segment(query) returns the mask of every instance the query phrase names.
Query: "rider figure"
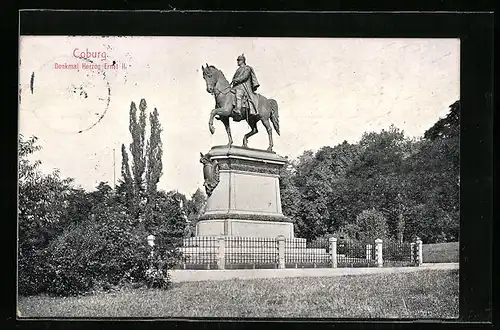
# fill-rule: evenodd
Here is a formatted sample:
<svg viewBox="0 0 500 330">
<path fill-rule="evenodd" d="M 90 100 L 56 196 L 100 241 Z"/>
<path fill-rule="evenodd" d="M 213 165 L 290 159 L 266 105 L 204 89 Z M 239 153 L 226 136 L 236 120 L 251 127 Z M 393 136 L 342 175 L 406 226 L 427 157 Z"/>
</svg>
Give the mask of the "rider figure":
<svg viewBox="0 0 500 330">
<path fill-rule="evenodd" d="M 249 100 L 249 114 L 253 115 L 257 115 L 257 98 L 255 93 L 256 89 L 260 86 L 257 79 L 254 71 L 252 67 L 246 65 L 246 60 L 243 54 L 237 57 L 238 68 L 235 73 L 232 80 L 231 85 L 236 96 L 236 107 L 234 111 L 237 115 L 241 115 L 242 101 L 244 95 L 246 95 Z"/>
</svg>

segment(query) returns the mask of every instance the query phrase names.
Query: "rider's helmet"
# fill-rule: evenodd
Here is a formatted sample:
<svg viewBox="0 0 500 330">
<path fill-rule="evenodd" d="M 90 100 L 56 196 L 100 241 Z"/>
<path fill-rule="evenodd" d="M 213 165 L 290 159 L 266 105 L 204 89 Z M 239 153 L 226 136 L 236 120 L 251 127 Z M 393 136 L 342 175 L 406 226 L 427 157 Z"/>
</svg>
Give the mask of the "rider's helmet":
<svg viewBox="0 0 500 330">
<path fill-rule="evenodd" d="M 242 54 L 237 57 L 237 61 L 241 60 L 245 63 L 246 63 L 246 59 L 244 55 L 245 54 Z"/>
</svg>

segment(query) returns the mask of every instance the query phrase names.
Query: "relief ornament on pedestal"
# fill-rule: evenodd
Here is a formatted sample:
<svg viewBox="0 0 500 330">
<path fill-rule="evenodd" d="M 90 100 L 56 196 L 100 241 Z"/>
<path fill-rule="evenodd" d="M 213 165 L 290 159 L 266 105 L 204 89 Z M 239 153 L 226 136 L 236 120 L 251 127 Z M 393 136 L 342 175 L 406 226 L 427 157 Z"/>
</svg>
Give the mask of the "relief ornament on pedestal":
<svg viewBox="0 0 500 330">
<path fill-rule="evenodd" d="M 203 165 L 204 185 L 207 196 L 210 197 L 213 191 L 219 183 L 219 171 L 220 169 L 217 160 L 211 160 L 210 156 L 204 154 L 200 152 L 201 157 L 200 161 Z"/>
</svg>

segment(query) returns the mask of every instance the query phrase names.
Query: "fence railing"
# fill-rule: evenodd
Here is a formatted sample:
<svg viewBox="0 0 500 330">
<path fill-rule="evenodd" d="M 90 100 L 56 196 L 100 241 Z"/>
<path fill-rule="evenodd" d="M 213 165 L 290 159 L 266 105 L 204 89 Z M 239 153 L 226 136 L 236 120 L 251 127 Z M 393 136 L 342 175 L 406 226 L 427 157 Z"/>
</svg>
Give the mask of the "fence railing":
<svg viewBox="0 0 500 330">
<path fill-rule="evenodd" d="M 223 260 L 219 260 L 219 264 L 227 269 L 264 268 L 278 268 L 278 260 L 279 254 L 278 243 L 275 238 L 233 237 L 229 236 L 224 238 L 219 239 L 219 244 L 224 244 L 224 254 L 219 254 L 219 259 L 225 259 Z"/>
<path fill-rule="evenodd" d="M 185 239 L 183 245 L 180 249 L 181 255 L 181 259 L 178 268 L 185 269 L 218 269 L 217 255 L 219 251 L 218 237 L 213 236 L 199 236 Z"/>
<path fill-rule="evenodd" d="M 305 242 L 297 239 L 285 241 L 285 268 L 320 268 L 331 267 L 331 257 L 329 240 L 325 238 L 326 239 L 319 239 L 312 241 Z"/>
<path fill-rule="evenodd" d="M 422 264 L 422 241 L 418 240 L 413 243 L 376 240 L 372 241 L 362 241 L 332 238 L 325 238 L 308 241 L 298 238 L 286 239 L 282 236 L 275 238 L 267 238 L 224 236 L 200 236 L 185 239 L 180 251 L 182 256 L 181 261 L 177 268 L 184 269 L 246 269 L 269 268 L 325 268 L 352 267 L 417 266 Z"/>
<path fill-rule="evenodd" d="M 342 239 L 337 242 L 337 267 L 374 267 L 378 266 L 377 259 L 376 250 L 376 246 L 375 241 L 364 241 L 350 240 Z"/>
<path fill-rule="evenodd" d="M 383 253 L 383 260 L 384 266 L 413 266 L 418 262 L 417 247 L 415 243 L 405 242 L 400 242 L 388 240 L 383 245 L 384 252 Z"/>
</svg>

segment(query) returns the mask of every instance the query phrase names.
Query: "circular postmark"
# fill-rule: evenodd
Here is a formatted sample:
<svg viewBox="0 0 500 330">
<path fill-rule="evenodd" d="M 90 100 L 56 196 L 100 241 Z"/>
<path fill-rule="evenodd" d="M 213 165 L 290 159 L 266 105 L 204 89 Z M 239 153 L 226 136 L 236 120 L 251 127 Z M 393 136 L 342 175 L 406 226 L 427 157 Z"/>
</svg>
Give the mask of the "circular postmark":
<svg viewBox="0 0 500 330">
<path fill-rule="evenodd" d="M 111 90 L 104 65 L 97 60 L 65 56 L 61 56 L 44 63 L 38 70 L 31 73 L 30 80 L 30 108 L 37 118 L 46 126 L 58 132 L 68 134 L 82 133 L 95 127 L 105 116 L 111 100 Z"/>
</svg>

